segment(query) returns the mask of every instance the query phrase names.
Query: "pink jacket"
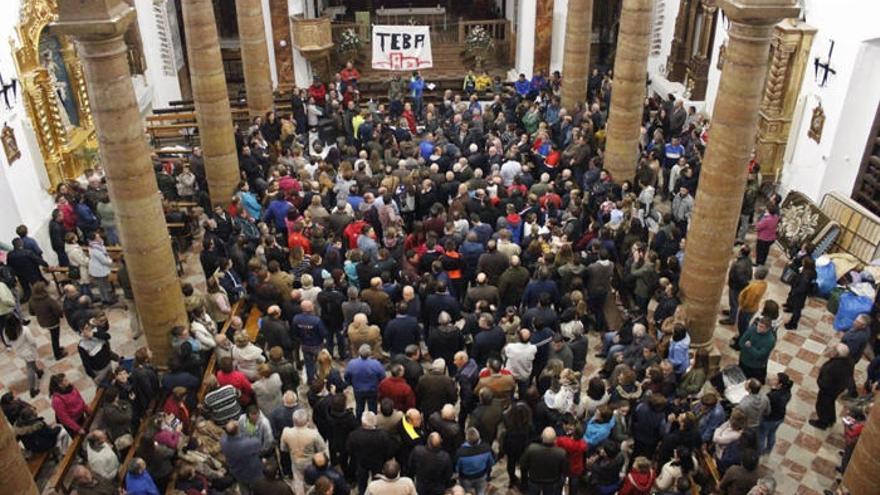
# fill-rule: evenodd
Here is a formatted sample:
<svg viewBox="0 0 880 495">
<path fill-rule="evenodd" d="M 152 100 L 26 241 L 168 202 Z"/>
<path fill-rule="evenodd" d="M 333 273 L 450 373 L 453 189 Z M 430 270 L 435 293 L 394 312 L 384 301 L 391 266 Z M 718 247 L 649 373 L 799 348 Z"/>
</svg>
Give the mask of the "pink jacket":
<svg viewBox="0 0 880 495">
<path fill-rule="evenodd" d="M 70 430 L 75 432 L 82 428 L 82 423 L 89 412 L 88 407 L 77 390 L 73 387 L 72 391 L 66 394 L 56 393 L 52 395 L 52 407 L 55 413 L 56 421 L 62 424 Z"/>
<path fill-rule="evenodd" d="M 763 241 L 775 241 L 776 239 L 777 226 L 779 221 L 779 216 L 766 213 L 761 217 L 756 224 L 757 239 Z"/>
</svg>

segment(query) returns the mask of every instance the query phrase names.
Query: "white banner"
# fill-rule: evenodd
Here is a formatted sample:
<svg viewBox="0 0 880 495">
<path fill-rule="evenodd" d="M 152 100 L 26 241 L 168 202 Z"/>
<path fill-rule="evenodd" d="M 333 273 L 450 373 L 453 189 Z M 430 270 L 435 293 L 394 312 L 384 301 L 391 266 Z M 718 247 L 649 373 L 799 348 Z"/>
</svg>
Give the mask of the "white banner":
<svg viewBox="0 0 880 495">
<path fill-rule="evenodd" d="M 372 25 L 372 68 L 380 70 L 407 71 L 433 67 L 429 26 L 395 25 Z"/>
</svg>

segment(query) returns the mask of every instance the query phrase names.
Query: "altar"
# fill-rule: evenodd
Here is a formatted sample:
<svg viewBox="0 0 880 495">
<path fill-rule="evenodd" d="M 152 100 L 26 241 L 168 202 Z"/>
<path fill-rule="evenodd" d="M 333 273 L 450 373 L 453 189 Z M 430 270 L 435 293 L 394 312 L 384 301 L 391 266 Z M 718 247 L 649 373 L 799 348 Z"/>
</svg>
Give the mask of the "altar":
<svg viewBox="0 0 880 495">
<path fill-rule="evenodd" d="M 391 25 L 410 24 L 411 22 L 420 25 L 428 25 L 446 30 L 448 25 L 448 20 L 446 8 L 441 6 L 433 7 L 420 7 L 390 8 L 382 7 L 375 11 L 376 24 Z"/>
</svg>

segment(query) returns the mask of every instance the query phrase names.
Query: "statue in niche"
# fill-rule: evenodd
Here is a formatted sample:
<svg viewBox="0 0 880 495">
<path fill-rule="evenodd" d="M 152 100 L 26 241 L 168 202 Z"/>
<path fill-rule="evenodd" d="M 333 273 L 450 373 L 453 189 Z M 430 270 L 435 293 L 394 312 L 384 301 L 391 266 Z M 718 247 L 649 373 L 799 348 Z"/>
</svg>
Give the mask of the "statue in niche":
<svg viewBox="0 0 880 495">
<path fill-rule="evenodd" d="M 40 63 L 47 71 L 50 82 L 55 91 L 59 107 L 59 114 L 66 130 L 79 125 L 78 105 L 75 96 L 71 90 L 70 77 L 63 58 L 60 44 L 55 36 L 43 34 L 40 38 Z"/>
<path fill-rule="evenodd" d="M 2 131 L 0 134 L 0 140 L 2 140 L 4 151 L 9 165 L 11 166 L 14 161 L 21 157 L 21 153 L 17 144 L 17 140 L 14 134 L 14 130 L 5 122 Z"/>
</svg>

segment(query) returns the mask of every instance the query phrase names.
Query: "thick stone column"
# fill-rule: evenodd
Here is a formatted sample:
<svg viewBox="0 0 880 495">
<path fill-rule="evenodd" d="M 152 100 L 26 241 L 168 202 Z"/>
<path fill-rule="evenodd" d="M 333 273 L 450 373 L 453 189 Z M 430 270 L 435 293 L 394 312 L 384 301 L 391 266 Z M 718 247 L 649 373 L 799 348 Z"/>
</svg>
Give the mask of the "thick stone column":
<svg viewBox="0 0 880 495">
<path fill-rule="evenodd" d="M 647 62 L 649 53 L 651 18 L 653 0 L 623 0 L 614 69 L 610 113 L 607 130 L 604 167 L 610 172 L 615 182 L 619 183 L 633 177 L 638 159 L 638 147 L 646 90 Z"/>
<path fill-rule="evenodd" d="M 688 230 L 685 262 L 682 272 L 681 286 L 693 347 L 707 347 L 711 344 L 737 227 L 747 175 L 747 165 L 755 140 L 758 115 L 768 65 L 770 40 L 775 24 L 784 18 L 796 17 L 799 11 L 794 0 L 777 0 L 774 4 L 764 0 L 722 0 L 719 4 L 730 21 L 728 47 L 723 71 L 712 117 L 712 134 L 703 163 L 693 216 Z"/>
<path fill-rule="evenodd" d="M 16 439 L 14 433 L 5 416 L 0 413 L 0 483 L 3 487 L 3 493 L 27 495 L 37 495 L 39 492 Z"/>
<path fill-rule="evenodd" d="M 244 73 L 248 107 L 250 117 L 263 116 L 274 108 L 274 104 L 269 59 L 261 0 L 235 0 L 238 26 L 242 65 Z"/>
<path fill-rule="evenodd" d="M 230 201 L 240 178 L 228 93 L 213 8 L 212 0 L 183 0 L 182 6 L 189 58 L 189 68 L 201 144 L 203 148 L 208 185 L 212 204 L 225 207 Z"/>
<path fill-rule="evenodd" d="M 147 341 L 158 363 L 165 364 L 171 351 L 169 330 L 174 326 L 188 324 L 168 232 L 161 205 L 158 189 L 129 70 L 123 36 L 127 27 L 135 18 L 135 10 L 120 0 L 64 0 L 59 2 L 60 16 L 52 28 L 74 37 L 83 65 L 102 161 L 105 166 L 110 197 L 115 207 L 123 250 L 138 312 L 141 317 Z"/>
<path fill-rule="evenodd" d="M 515 65 L 517 73 L 525 74 L 528 79 L 532 77 L 535 60 L 535 48 L 536 38 L 535 34 L 536 26 L 536 18 L 537 0 L 516 0 L 519 4 L 519 21 L 517 26 L 516 39 L 516 56 Z"/>
<path fill-rule="evenodd" d="M 880 408 L 876 403 L 861 434 L 857 444 L 843 477 L 842 484 L 854 495 L 876 493 L 880 482 Z"/>
<path fill-rule="evenodd" d="M 593 4 L 593 0 L 569 0 L 567 13 L 563 61 L 563 79 L 561 100 L 562 106 L 572 112 L 576 104 L 585 102 L 587 97 L 587 84 L 589 76 Z"/>
</svg>

